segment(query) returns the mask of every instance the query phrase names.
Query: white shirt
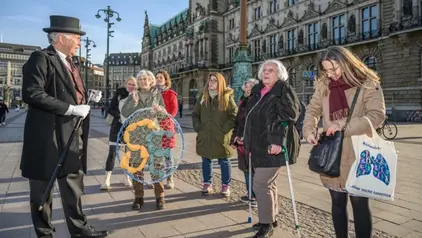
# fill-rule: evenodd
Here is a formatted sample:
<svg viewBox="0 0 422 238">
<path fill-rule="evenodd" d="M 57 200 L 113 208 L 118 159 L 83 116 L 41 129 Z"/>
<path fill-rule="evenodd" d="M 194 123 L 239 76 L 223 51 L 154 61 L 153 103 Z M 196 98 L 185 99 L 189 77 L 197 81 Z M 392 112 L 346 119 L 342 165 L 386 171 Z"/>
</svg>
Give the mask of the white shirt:
<svg viewBox="0 0 422 238">
<path fill-rule="evenodd" d="M 55 49 L 63 63 L 68 69 L 71 69 L 70 64 L 67 60 L 67 56 L 63 53 L 56 49 Z M 66 115 L 71 115 L 71 113 L 73 112 L 73 108 L 74 106 L 73 105 L 69 105 L 69 107 L 65 114 Z"/>
<path fill-rule="evenodd" d="M 64 65 L 69 69 L 71 69 L 71 67 L 69 63 L 66 58 L 69 56 L 67 56 L 63 53 L 56 49 L 57 52 Z"/>
</svg>

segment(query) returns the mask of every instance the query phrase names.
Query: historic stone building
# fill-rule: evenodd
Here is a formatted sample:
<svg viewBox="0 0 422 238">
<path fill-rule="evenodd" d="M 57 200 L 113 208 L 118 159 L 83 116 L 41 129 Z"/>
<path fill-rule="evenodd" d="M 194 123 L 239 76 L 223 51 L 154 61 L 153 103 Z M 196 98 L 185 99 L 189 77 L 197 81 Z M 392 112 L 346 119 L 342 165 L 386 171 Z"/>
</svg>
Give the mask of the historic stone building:
<svg viewBox="0 0 422 238">
<path fill-rule="evenodd" d="M 38 46 L 33 46 L 16 44 L 4 43 L 0 43 L 0 97 L 2 97 L 9 106 L 14 106 L 18 104 L 22 104 L 21 92 L 22 84 L 22 67 L 24 63 L 28 60 L 31 53 L 42 49 Z"/>
<path fill-rule="evenodd" d="M 248 43 L 252 61 L 253 73 L 255 77 L 260 63 L 267 59 L 275 58 L 281 60 L 286 66 L 289 72 L 291 84 L 295 87 L 299 97 L 307 103 L 313 94 L 313 76 L 318 74 L 318 58 L 322 51 L 333 45 L 341 45 L 351 50 L 380 75 L 387 105 L 392 118 L 398 120 L 421 120 L 421 113 L 416 113 L 422 107 L 422 0 L 336 0 L 332 1 L 320 0 L 316 1 L 304 0 L 249 0 L 247 4 L 248 10 Z M 177 92 L 183 96 L 185 107 L 192 107 L 193 99 L 197 91 L 201 91 L 210 71 L 222 72 L 230 85 L 232 75 L 233 57 L 239 46 L 240 9 L 238 0 L 189 0 L 189 8 L 160 26 L 151 25 L 146 15 L 142 52 L 143 66 L 153 70 L 165 69 L 172 73 Z"/>
<path fill-rule="evenodd" d="M 109 64 L 109 71 L 110 93 L 110 99 L 112 98 L 117 88 L 122 87 L 124 83 L 129 77 L 134 76 L 141 70 L 141 58 L 140 53 L 132 52 L 134 53 L 110 53 L 108 63 L 105 59 L 104 65 Z M 105 76 L 104 79 L 105 81 Z"/>
</svg>

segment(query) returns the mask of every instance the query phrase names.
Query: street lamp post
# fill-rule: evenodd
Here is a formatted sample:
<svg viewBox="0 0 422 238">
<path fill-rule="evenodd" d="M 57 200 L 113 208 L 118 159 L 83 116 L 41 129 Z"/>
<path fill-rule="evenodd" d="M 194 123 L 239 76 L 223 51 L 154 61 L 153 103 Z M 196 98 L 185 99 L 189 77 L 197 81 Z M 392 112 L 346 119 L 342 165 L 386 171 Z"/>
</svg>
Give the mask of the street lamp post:
<svg viewBox="0 0 422 238">
<path fill-rule="evenodd" d="M 89 39 L 89 37 L 85 38 L 87 39 L 80 40 L 84 42 L 85 42 L 86 53 L 85 66 L 85 84 L 87 88 L 88 86 L 88 74 L 89 64 L 88 66 L 90 56 L 89 51 L 92 49 L 88 49 L 92 42 L 93 44 L 94 49 L 96 47 L 96 43 L 92 40 Z"/>
<path fill-rule="evenodd" d="M 109 102 L 110 92 L 109 71 L 109 66 L 108 62 L 109 52 L 109 38 L 114 36 L 110 35 L 115 31 L 110 30 L 113 24 L 115 23 L 110 22 L 110 19 L 115 15 L 117 15 L 116 21 L 120 23 L 121 19 L 118 12 L 112 10 L 110 6 L 107 6 L 107 8 L 98 10 L 96 15 L 95 15 L 97 19 L 101 18 L 100 12 L 102 12 L 106 15 L 104 20 L 107 24 L 107 42 L 106 63 L 107 61 L 106 68 L 106 101 L 105 103 L 108 110 Z"/>
<path fill-rule="evenodd" d="M 243 83 L 248 79 L 252 77 L 252 59 L 251 59 L 248 51 L 247 34 L 247 23 L 248 25 L 247 16 L 247 0 L 240 0 L 240 46 L 237 51 L 234 57 L 233 62 L 234 62 L 233 69 L 233 80 L 231 85 L 235 92 L 235 101 L 237 102 L 241 97 L 243 93 L 241 88 Z"/>
</svg>

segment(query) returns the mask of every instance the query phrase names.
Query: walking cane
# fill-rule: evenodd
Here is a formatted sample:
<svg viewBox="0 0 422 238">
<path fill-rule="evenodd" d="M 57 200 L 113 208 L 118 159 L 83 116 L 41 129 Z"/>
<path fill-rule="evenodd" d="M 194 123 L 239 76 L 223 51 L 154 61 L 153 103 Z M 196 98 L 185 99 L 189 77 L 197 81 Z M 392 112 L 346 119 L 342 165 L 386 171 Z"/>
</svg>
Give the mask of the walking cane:
<svg viewBox="0 0 422 238">
<path fill-rule="evenodd" d="M 285 159 L 288 177 L 289 186 L 292 203 L 294 217 L 295 223 L 295 229 L 297 232 L 297 234 L 298 238 L 300 238 L 301 237 L 300 232 L 300 225 L 299 225 L 297 212 L 294 194 L 293 188 L 291 175 L 290 170 L 289 161 L 289 157 L 288 152 L 286 147 L 287 141 L 286 136 L 283 140 L 282 152 L 284 155 L 284 159 Z M 282 125 L 283 127 L 287 127 L 288 126 L 286 122 L 283 122 Z"/>
<path fill-rule="evenodd" d="M 78 117 L 77 123 L 76 124 L 73 129 L 65 147 L 59 159 L 59 161 L 50 180 L 45 192 L 43 196 L 43 198 L 38 210 L 42 211 L 43 207 L 45 204 L 50 195 L 53 185 L 61 171 L 62 167 L 66 160 L 68 151 L 77 131 L 78 131 L 80 126 L 81 126 L 83 119 L 82 117 Z M 89 96 L 86 105 L 92 100 L 97 103 L 101 98 L 101 91 L 97 90 L 89 90 Z"/>
</svg>

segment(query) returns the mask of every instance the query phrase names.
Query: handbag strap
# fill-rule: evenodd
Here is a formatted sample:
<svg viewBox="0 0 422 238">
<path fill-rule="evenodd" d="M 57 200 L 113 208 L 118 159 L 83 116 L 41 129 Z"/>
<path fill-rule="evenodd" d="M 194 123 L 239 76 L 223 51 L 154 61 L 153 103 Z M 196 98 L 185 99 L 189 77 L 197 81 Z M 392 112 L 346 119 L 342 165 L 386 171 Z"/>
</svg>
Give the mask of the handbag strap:
<svg viewBox="0 0 422 238">
<path fill-rule="evenodd" d="M 342 129 L 342 131 L 345 131 L 347 126 L 348 125 L 350 121 L 356 104 L 357 100 L 358 97 L 361 89 L 362 88 L 358 87 L 354 96 L 351 107 L 350 108 L 348 117 L 344 126 Z"/>
</svg>

